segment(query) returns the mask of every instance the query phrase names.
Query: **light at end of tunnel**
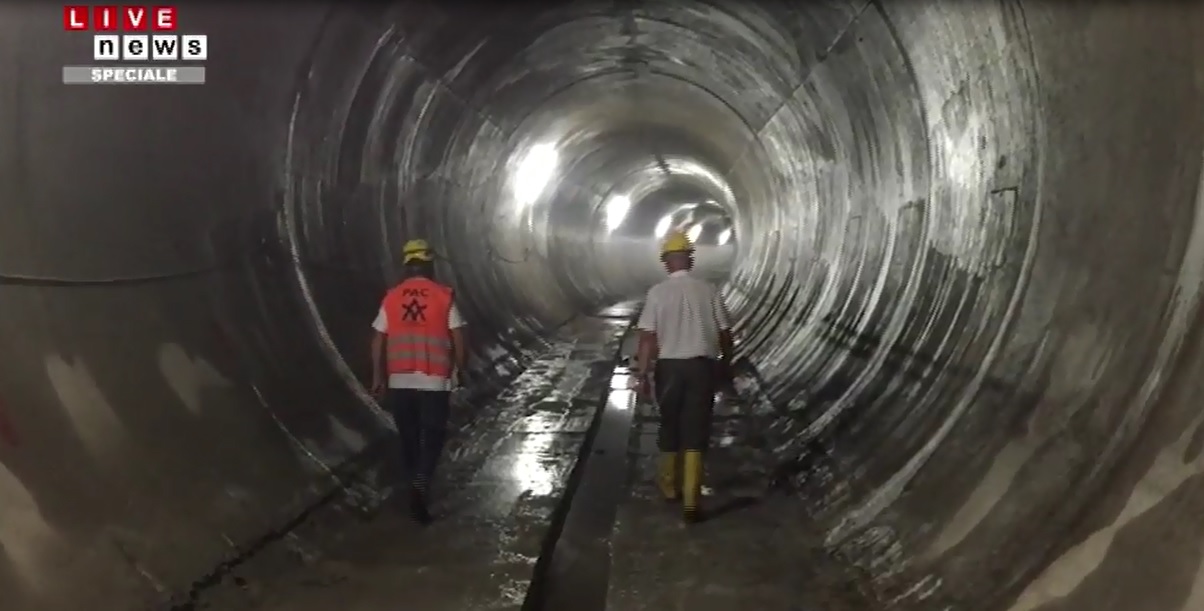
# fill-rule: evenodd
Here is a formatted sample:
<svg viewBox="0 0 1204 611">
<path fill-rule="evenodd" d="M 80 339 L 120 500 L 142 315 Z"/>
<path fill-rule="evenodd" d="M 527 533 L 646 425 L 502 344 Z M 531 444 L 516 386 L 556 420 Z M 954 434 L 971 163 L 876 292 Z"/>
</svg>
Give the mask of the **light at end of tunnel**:
<svg viewBox="0 0 1204 611">
<path fill-rule="evenodd" d="M 723 231 L 719 235 L 717 239 L 717 244 L 721 246 L 726 244 L 731 241 L 732 233 L 732 229 L 728 228 Z"/>
<path fill-rule="evenodd" d="M 668 232 L 673 220 L 672 215 L 664 215 L 658 222 L 655 228 L 655 238 L 664 238 Z"/>
<path fill-rule="evenodd" d="M 702 224 L 696 224 L 691 226 L 687 232 L 687 236 L 691 242 L 697 242 L 701 234 L 702 230 Z"/>
<path fill-rule="evenodd" d="M 631 206 L 631 201 L 627 196 L 621 195 L 615 195 L 608 202 L 605 209 L 607 232 L 614 232 L 623 222 Z"/>
<path fill-rule="evenodd" d="M 537 144 L 530 149 L 517 169 L 514 179 L 514 185 L 515 197 L 520 205 L 527 206 L 535 202 L 539 197 L 555 172 L 558 161 L 558 154 L 553 144 Z"/>
</svg>

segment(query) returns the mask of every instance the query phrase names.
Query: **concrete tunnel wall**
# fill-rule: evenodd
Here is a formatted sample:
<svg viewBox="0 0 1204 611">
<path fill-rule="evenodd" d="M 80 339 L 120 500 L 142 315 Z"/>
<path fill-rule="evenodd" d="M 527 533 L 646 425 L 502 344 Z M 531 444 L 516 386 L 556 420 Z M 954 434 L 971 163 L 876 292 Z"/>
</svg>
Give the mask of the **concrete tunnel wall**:
<svg viewBox="0 0 1204 611">
<path fill-rule="evenodd" d="M 676 147 L 723 178 L 740 238 L 740 257 L 729 286 L 744 353 L 775 406 L 765 409 L 767 434 L 799 499 L 798 511 L 898 609 L 1171 610 L 1204 609 L 1200 384 L 1204 355 L 1198 304 L 1204 233 L 1199 211 L 1204 13 L 1198 3 L 902 2 L 885 3 L 572 5 L 534 15 L 526 5 L 180 5 L 181 26 L 210 37 L 209 82 L 201 87 L 65 87 L 57 84 L 61 65 L 88 63 L 90 40 L 60 32 L 60 7 L 13 4 L 0 8 L 0 191 L 0 418 L 0 609 L 144 608 L 164 600 L 311 499 L 334 467 L 384 431 L 383 421 L 362 403 L 365 331 L 402 239 L 421 232 L 440 245 L 474 331 L 474 380 L 488 387 L 521 365 L 521 349 L 576 312 L 638 289 L 630 260 L 594 260 L 592 220 L 606 190 L 649 163 L 644 127 L 677 134 Z M 515 208 L 506 178 L 524 152 L 545 139 L 562 143 L 562 170 L 536 202 Z"/>
</svg>

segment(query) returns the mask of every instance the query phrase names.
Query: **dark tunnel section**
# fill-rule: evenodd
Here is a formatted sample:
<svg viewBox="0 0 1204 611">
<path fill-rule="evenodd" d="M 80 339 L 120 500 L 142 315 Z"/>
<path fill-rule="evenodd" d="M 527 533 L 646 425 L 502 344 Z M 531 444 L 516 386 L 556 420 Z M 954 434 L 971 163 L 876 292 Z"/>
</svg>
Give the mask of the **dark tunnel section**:
<svg viewBox="0 0 1204 611">
<path fill-rule="evenodd" d="M 127 609 L 163 602 L 343 481 L 343 464 L 373 447 L 392 427 L 363 391 L 369 323 L 384 289 L 397 278 L 399 246 L 417 235 L 437 246 L 439 277 L 455 287 L 471 329 L 474 396 L 495 396 L 556 329 L 584 313 L 640 293 L 658 277 L 656 226 L 670 210 L 689 229 L 685 204 L 704 207 L 715 264 L 736 318 L 741 366 L 756 377 L 757 417 L 775 457 L 776 488 L 831 551 L 872 585 L 886 608 L 1031 611 L 1187 611 L 1204 607 L 1200 487 L 1201 289 L 1204 229 L 1198 201 L 1204 133 L 1204 11 L 1198 3 L 783 1 L 747 2 L 402 3 L 180 4 L 181 26 L 209 36 L 208 83 L 195 87 L 70 87 L 59 84 L 61 66 L 87 63 L 90 39 L 60 31 L 60 7 L 13 3 L 0 9 L 0 130 L 0 337 L 0 609 L 77 609 L 101 599 Z M 615 197 L 627 198 L 625 219 L 608 221 Z"/>
</svg>

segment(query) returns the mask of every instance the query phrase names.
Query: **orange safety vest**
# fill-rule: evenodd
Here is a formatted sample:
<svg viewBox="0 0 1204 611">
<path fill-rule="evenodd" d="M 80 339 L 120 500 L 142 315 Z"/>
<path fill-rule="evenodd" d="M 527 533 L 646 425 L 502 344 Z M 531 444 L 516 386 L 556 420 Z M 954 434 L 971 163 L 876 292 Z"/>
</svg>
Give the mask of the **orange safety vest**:
<svg viewBox="0 0 1204 611">
<path fill-rule="evenodd" d="M 390 290 L 384 298 L 383 305 L 387 321 L 387 369 L 390 374 L 419 373 L 447 378 L 451 377 L 451 334 L 447 323 L 453 300 L 453 290 L 424 277 L 416 277 L 407 280 Z"/>
</svg>

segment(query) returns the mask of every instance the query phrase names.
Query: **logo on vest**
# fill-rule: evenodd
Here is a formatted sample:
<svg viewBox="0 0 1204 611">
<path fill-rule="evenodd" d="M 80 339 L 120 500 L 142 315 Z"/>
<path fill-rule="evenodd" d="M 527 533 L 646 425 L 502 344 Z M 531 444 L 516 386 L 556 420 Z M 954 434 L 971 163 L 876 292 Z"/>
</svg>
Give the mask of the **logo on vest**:
<svg viewBox="0 0 1204 611">
<path fill-rule="evenodd" d="M 420 302 L 418 298 L 414 298 L 409 303 L 402 306 L 404 310 L 402 316 L 402 321 L 421 322 L 426 322 L 425 310 L 428 306 L 424 303 Z"/>
</svg>

